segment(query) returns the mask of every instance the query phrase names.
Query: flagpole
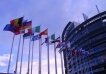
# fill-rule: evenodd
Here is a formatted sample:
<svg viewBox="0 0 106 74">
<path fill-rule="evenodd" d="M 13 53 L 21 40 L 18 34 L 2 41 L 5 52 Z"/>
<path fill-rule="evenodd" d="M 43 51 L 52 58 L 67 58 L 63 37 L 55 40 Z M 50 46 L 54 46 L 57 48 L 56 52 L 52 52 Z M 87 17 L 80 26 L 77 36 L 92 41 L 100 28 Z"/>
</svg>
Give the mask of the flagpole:
<svg viewBox="0 0 106 74">
<path fill-rule="evenodd" d="M 15 36 L 15 35 L 14 33 L 13 38 L 11 48 L 10 53 L 8 65 L 7 72 L 7 74 L 9 73 L 10 67 L 11 57 L 13 49 L 14 40 Z"/>
<path fill-rule="evenodd" d="M 20 69 L 20 74 L 21 74 L 22 68 L 22 66 L 23 56 L 24 44 L 24 37 L 23 40 L 22 49 L 21 58 Z"/>
<path fill-rule="evenodd" d="M 50 66 L 49 55 L 49 40 L 48 38 L 47 45 L 47 57 L 48 61 L 47 59 L 48 69 L 48 74 L 50 74 Z M 48 37 L 48 36 L 47 35 L 47 37 Z"/>
<path fill-rule="evenodd" d="M 64 74 L 63 66 L 63 62 L 62 51 L 60 51 L 60 52 L 61 64 L 62 74 Z M 60 48 L 60 50 L 61 50 L 61 49 Z"/>
<path fill-rule="evenodd" d="M 55 74 L 57 74 L 57 62 L 56 51 L 56 44 L 54 42 L 54 50 L 55 62 Z"/>
<path fill-rule="evenodd" d="M 32 74 L 33 66 L 33 54 L 34 46 L 34 42 L 33 40 L 32 49 L 32 53 L 31 64 L 31 74 Z"/>
<path fill-rule="evenodd" d="M 29 74 L 29 70 L 30 60 L 30 53 L 31 41 L 31 34 L 30 36 L 29 47 L 28 59 L 28 67 L 27 74 Z"/>
<path fill-rule="evenodd" d="M 39 67 L 38 71 L 39 69 L 38 74 L 41 74 L 41 56 L 42 48 L 41 44 L 42 40 L 42 36 L 39 40 Z"/>
<path fill-rule="evenodd" d="M 68 52 L 67 54 L 68 50 L 67 52 L 68 49 L 66 47 L 66 61 L 68 61 Z M 67 62 L 66 67 L 66 72 L 69 73 L 68 71 L 68 67 L 69 67 Z"/>
<path fill-rule="evenodd" d="M 62 74 L 64 74 L 63 65 L 63 61 L 62 52 L 60 53 L 61 61 L 61 62 Z"/>
<path fill-rule="evenodd" d="M 17 74 L 17 69 L 19 56 L 20 48 L 21 37 L 21 33 L 20 35 L 18 47 L 17 56 L 16 61 L 16 65 L 14 73 Z"/>
</svg>

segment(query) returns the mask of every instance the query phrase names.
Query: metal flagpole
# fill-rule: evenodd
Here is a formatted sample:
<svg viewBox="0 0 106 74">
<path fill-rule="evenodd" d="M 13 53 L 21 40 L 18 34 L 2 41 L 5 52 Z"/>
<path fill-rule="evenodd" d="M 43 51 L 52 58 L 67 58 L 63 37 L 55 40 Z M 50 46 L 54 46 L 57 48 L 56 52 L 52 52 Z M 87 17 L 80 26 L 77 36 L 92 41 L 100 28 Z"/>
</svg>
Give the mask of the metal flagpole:
<svg viewBox="0 0 106 74">
<path fill-rule="evenodd" d="M 28 59 L 28 67 L 27 74 L 29 74 L 29 70 L 30 60 L 30 53 L 31 41 L 31 37 L 30 35 L 29 47 Z"/>
<path fill-rule="evenodd" d="M 54 50 L 55 62 L 55 74 L 57 74 L 57 62 L 56 51 L 56 46 L 54 42 Z"/>
<path fill-rule="evenodd" d="M 32 53 L 31 64 L 31 74 L 32 74 L 33 64 L 33 54 L 34 46 L 34 42 L 33 40 L 32 49 Z"/>
<path fill-rule="evenodd" d="M 9 74 L 10 67 L 11 57 L 13 49 L 14 40 L 15 36 L 15 34 L 14 34 L 11 47 L 10 53 L 8 66 L 7 73 L 8 74 Z"/>
<path fill-rule="evenodd" d="M 63 62 L 62 51 L 60 51 L 60 52 L 61 64 L 62 74 L 64 74 L 63 67 Z"/>
<path fill-rule="evenodd" d="M 67 71 L 66 69 L 67 73 L 68 74 L 69 72 L 68 71 L 69 67 L 68 62 L 68 49 L 66 47 L 66 62 L 67 60 L 66 65 L 67 63 L 66 67 Z"/>
<path fill-rule="evenodd" d="M 21 58 L 20 69 L 20 74 L 21 74 L 22 68 L 22 66 L 23 56 L 24 44 L 24 37 L 23 39 L 22 50 L 21 54 Z"/>
<path fill-rule="evenodd" d="M 38 71 L 39 69 L 38 74 L 41 74 L 41 57 L 42 45 L 41 47 L 42 38 L 40 38 L 39 41 L 39 67 Z"/>
<path fill-rule="evenodd" d="M 16 61 L 16 65 L 14 73 L 17 74 L 17 69 L 19 56 L 20 48 L 21 37 L 21 33 L 20 35 L 18 47 L 17 56 Z"/>
<path fill-rule="evenodd" d="M 47 58 L 48 59 L 47 62 L 48 62 L 48 74 L 50 74 L 50 65 L 49 65 L 50 64 L 50 61 L 49 61 L 49 37 L 47 42 Z M 48 36 L 47 36 L 48 37 Z"/>
</svg>

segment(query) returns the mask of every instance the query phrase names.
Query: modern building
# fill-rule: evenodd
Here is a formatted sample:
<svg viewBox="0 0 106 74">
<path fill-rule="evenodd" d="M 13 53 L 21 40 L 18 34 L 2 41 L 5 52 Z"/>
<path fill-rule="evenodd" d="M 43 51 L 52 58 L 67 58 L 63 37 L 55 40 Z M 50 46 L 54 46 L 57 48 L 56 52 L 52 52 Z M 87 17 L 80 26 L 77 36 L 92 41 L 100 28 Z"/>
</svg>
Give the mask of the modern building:
<svg viewBox="0 0 106 74">
<path fill-rule="evenodd" d="M 62 36 L 62 41 L 67 43 L 67 47 L 63 48 L 64 59 L 65 73 L 66 74 L 106 74 L 106 11 L 105 11 L 103 12 L 102 12 L 88 19 L 80 24 L 76 27 L 75 27 L 74 23 L 70 22 L 67 24 L 63 31 Z M 80 51 L 80 50 L 84 50 L 84 52 L 89 52 L 84 54 Z M 73 56 L 73 49 L 75 53 L 74 54 Z"/>
</svg>

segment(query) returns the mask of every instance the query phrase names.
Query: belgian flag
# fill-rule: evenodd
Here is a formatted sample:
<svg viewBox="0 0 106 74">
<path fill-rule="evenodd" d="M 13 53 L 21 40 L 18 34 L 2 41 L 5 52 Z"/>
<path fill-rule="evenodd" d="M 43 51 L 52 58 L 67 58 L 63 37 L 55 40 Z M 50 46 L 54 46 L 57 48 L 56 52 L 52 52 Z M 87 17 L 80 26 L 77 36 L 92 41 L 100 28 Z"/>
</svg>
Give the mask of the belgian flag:
<svg viewBox="0 0 106 74">
<path fill-rule="evenodd" d="M 21 17 L 18 19 L 18 23 L 19 27 L 22 27 L 23 21 L 23 17 Z"/>
<path fill-rule="evenodd" d="M 15 20 L 11 20 L 10 23 L 12 26 L 18 26 L 18 20 L 20 19 L 13 19 Z"/>
<path fill-rule="evenodd" d="M 10 24 L 13 26 L 17 27 L 21 27 L 23 22 L 23 17 L 19 17 L 21 18 L 14 19 L 10 21 Z"/>
</svg>

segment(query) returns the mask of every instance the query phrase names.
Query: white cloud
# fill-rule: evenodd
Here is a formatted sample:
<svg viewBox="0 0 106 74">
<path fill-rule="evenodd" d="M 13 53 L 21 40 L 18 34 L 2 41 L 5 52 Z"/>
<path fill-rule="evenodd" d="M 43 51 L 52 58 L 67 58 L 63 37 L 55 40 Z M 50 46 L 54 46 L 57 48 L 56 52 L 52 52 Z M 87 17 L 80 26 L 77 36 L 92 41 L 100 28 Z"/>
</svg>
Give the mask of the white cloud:
<svg viewBox="0 0 106 74">
<path fill-rule="evenodd" d="M 4 55 L 0 55 L 0 65 L 1 67 L 6 66 L 7 66 L 7 63 L 5 62 L 8 62 L 10 55 L 8 54 L 2 54 Z M 12 56 L 13 56 L 13 55 L 12 54 Z"/>
<path fill-rule="evenodd" d="M 52 57 L 54 56 L 50 57 L 50 74 L 55 74 L 55 68 L 54 57 Z M 42 72 L 41 70 L 42 74 L 47 74 L 47 70 L 48 72 L 47 67 L 47 59 L 42 59 Z M 38 59 L 36 62 L 34 59 L 33 68 L 33 74 L 38 74 Z M 27 67 L 28 63 L 27 61 L 23 61 L 22 70 L 22 74 L 26 74 L 27 73 L 27 69 L 28 65 Z M 57 67 L 58 73 L 59 74 L 61 74 L 61 64 L 59 55 L 57 55 L 57 65 L 58 69 Z M 19 74 L 20 66 L 20 62 L 18 62 L 18 72 Z M 14 71 L 14 67 L 15 67 L 14 65 L 13 69 Z"/>
</svg>

